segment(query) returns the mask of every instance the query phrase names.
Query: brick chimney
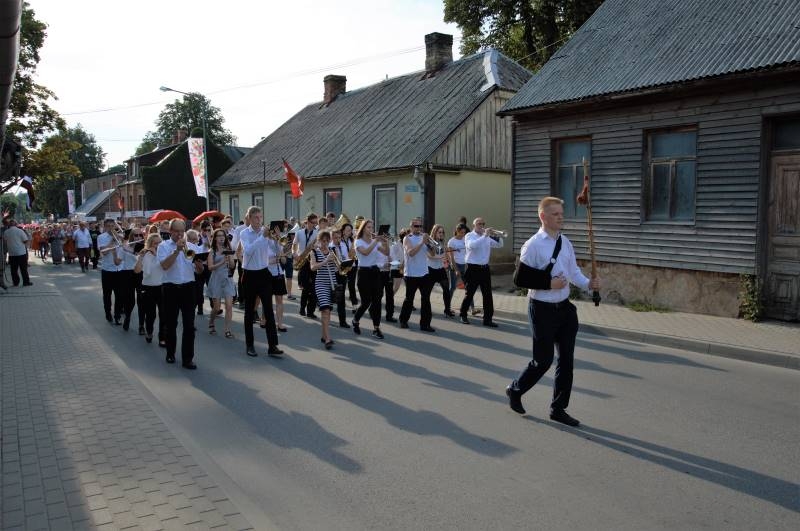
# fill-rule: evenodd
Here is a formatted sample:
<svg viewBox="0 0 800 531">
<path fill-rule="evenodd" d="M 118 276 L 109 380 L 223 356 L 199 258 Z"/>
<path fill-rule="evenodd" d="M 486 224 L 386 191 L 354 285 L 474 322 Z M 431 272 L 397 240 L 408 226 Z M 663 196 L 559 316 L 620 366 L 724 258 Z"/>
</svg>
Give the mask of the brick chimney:
<svg viewBox="0 0 800 531">
<path fill-rule="evenodd" d="M 433 74 L 449 63 L 453 61 L 452 47 L 453 43 L 453 39 L 452 35 L 435 32 L 425 36 L 426 54 L 425 70 L 427 74 Z"/>
<path fill-rule="evenodd" d="M 324 77 L 324 97 L 323 104 L 327 106 L 335 100 L 338 96 L 346 91 L 346 77 L 338 75 L 328 75 Z"/>
</svg>

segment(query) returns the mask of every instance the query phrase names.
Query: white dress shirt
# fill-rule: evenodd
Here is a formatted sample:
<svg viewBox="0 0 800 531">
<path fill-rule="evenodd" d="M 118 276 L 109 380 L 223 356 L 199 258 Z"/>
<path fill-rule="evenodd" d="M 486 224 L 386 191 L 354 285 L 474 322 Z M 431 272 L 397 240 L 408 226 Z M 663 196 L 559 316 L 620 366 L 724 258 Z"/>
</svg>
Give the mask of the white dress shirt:
<svg viewBox="0 0 800 531">
<path fill-rule="evenodd" d="M 528 266 L 544 270 L 550 262 L 556 243 L 556 239 L 552 238 L 542 228 L 530 238 L 523 246 L 520 253 L 520 261 Z M 590 279 L 584 276 L 577 264 L 573 246 L 566 236 L 561 234 L 562 245 L 558 256 L 551 272 L 551 277 L 564 276 L 571 283 L 585 290 L 589 287 Z M 545 302 L 560 302 L 566 300 L 569 296 L 569 284 L 563 288 L 546 290 L 529 290 L 528 298 Z"/>
<path fill-rule="evenodd" d="M 401 241 L 397 241 L 390 246 L 390 255 L 389 257 L 391 262 L 399 262 L 399 265 L 395 265 L 390 268 L 394 270 L 398 270 L 400 266 L 404 261 L 404 251 L 403 246 Z"/>
<path fill-rule="evenodd" d="M 422 277 L 428 274 L 427 251 L 427 247 L 423 245 L 415 255 L 411 256 L 408 252 L 408 247 L 416 247 L 424 238 L 423 234 L 416 235 L 412 234 L 408 234 L 404 239 L 404 253 L 405 263 L 404 276 L 409 277 Z"/>
<path fill-rule="evenodd" d="M 448 247 L 453 250 L 452 253 L 453 260 L 456 264 L 463 265 L 465 264 L 466 254 L 466 250 L 465 243 L 463 238 L 460 239 L 455 237 L 452 237 L 447 244 Z"/>
<path fill-rule="evenodd" d="M 89 248 L 92 244 L 92 240 L 91 235 L 88 229 L 84 228 L 85 229 L 76 229 L 73 234 L 73 237 L 76 243 L 76 248 Z"/>
<path fill-rule="evenodd" d="M 170 283 L 175 284 L 184 284 L 194 281 L 194 267 L 192 261 L 186 257 L 184 252 L 178 252 L 174 262 L 170 268 L 164 271 L 162 279 L 164 284 Z M 177 245 L 172 239 L 168 239 L 159 244 L 157 251 L 157 258 L 160 265 L 163 262 L 172 254 L 177 250 Z"/>
<path fill-rule="evenodd" d="M 367 255 L 361 254 L 360 250 L 357 253 L 360 268 L 365 268 L 374 266 L 378 266 L 379 255 L 384 254 L 380 252 L 380 243 L 376 243 L 372 251 Z M 375 240 L 371 240 L 369 243 L 362 239 L 357 239 L 355 243 L 356 249 L 366 250 Z"/>
<path fill-rule="evenodd" d="M 283 274 L 283 269 L 280 263 L 278 256 L 282 250 L 280 244 L 273 238 L 265 238 L 267 241 L 267 258 L 268 268 L 272 276 L 278 276 Z"/>
<path fill-rule="evenodd" d="M 428 268 L 433 269 L 443 269 L 444 265 L 443 260 L 446 256 L 444 252 L 445 244 L 444 242 L 439 242 L 442 249 L 442 254 L 436 254 L 434 258 L 428 257 L 428 249 L 424 248 L 425 253 L 427 258 L 427 262 Z"/>
<path fill-rule="evenodd" d="M 100 265 L 102 271 L 113 272 L 117 272 L 121 270 L 121 264 L 117 266 L 114 262 L 114 252 L 110 250 L 104 253 L 100 252 L 102 257 Z M 98 237 L 97 241 L 98 249 L 102 249 L 116 243 L 113 236 L 107 232 L 103 232 Z M 118 256 L 122 252 L 120 248 L 117 248 L 117 252 Z"/>
<path fill-rule="evenodd" d="M 503 248 L 503 239 L 501 238 L 497 241 L 489 237 L 485 231 L 482 236 L 473 231 L 466 234 L 464 240 L 465 240 L 466 254 L 465 261 L 467 264 L 484 265 L 488 265 L 490 257 L 491 248 Z"/>
<path fill-rule="evenodd" d="M 243 248 L 242 263 L 243 269 L 253 271 L 258 270 L 267 269 L 269 264 L 269 244 L 268 239 L 263 236 L 263 228 L 256 231 L 250 226 L 241 231 L 239 238 Z"/>
<path fill-rule="evenodd" d="M 164 271 L 155 255 L 149 252 L 142 257 L 142 271 L 143 273 L 142 284 L 146 286 L 160 286 L 163 281 L 163 271 Z"/>
</svg>

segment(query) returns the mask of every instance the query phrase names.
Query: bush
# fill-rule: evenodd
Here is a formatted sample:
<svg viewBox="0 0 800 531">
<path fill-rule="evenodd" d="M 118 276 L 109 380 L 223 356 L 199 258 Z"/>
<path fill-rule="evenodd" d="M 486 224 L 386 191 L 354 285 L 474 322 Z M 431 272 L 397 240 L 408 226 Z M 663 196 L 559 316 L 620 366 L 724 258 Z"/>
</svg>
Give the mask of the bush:
<svg viewBox="0 0 800 531">
<path fill-rule="evenodd" d="M 763 315 L 764 310 L 762 298 L 762 289 L 761 284 L 755 275 L 740 275 L 740 300 L 739 313 L 742 318 L 755 322 L 760 321 Z"/>
</svg>

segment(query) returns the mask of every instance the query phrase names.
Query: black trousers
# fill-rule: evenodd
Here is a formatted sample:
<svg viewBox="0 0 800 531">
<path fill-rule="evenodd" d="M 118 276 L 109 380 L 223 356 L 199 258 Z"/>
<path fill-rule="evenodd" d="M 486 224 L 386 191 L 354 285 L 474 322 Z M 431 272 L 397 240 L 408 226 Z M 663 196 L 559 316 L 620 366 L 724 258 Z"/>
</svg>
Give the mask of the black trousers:
<svg viewBox="0 0 800 531">
<path fill-rule="evenodd" d="M 11 271 L 12 281 L 14 286 L 18 286 L 20 282 L 20 275 L 21 275 L 23 284 L 29 284 L 30 280 L 28 270 L 28 255 L 27 253 L 23 255 L 13 256 L 9 256 L 9 264 Z"/>
<path fill-rule="evenodd" d="M 390 318 L 394 316 L 395 307 L 393 283 L 393 279 L 391 275 L 391 271 L 381 271 L 381 279 L 386 301 L 385 304 L 386 316 Z"/>
<path fill-rule="evenodd" d="M 354 322 L 359 322 L 368 309 L 375 329 L 380 326 L 381 314 L 381 300 L 383 292 L 383 287 L 381 273 L 380 269 L 376 266 L 363 268 L 359 266 L 357 277 L 357 282 L 360 299 L 360 304 L 353 318 Z"/>
<path fill-rule="evenodd" d="M 356 281 L 357 273 L 358 269 L 357 264 L 348 272 L 347 279 L 347 288 L 349 292 L 349 297 L 352 304 L 355 305 L 357 300 L 356 291 Z"/>
<path fill-rule="evenodd" d="M 483 300 L 483 322 L 487 323 L 492 321 L 493 313 L 493 300 L 491 288 L 491 272 L 488 265 L 483 265 L 467 264 L 464 279 L 466 286 L 466 293 L 460 308 L 460 315 L 466 318 L 468 309 L 472 305 L 475 292 L 480 288 Z"/>
<path fill-rule="evenodd" d="M 162 305 L 167 356 L 174 356 L 177 349 L 177 332 L 178 314 L 181 313 L 182 323 L 181 354 L 183 364 L 190 363 L 194 357 L 194 343 L 195 335 L 194 322 L 195 314 L 194 281 L 181 284 L 165 283 L 162 288 Z"/>
<path fill-rule="evenodd" d="M 558 345 L 558 359 L 556 367 L 553 396 L 550 410 L 563 410 L 568 407 L 573 383 L 574 355 L 575 342 L 578 329 L 577 309 L 568 299 L 557 304 L 530 300 L 528 311 L 533 340 L 533 358 L 512 385 L 523 394 L 530 390 L 549 369 L 554 359 L 554 346 Z"/>
<path fill-rule="evenodd" d="M 123 311 L 126 322 L 130 322 L 137 299 L 136 289 L 137 287 L 137 276 L 139 285 L 141 282 L 141 276 L 134 273 L 133 270 L 123 270 L 118 273 L 119 277 L 119 292 L 123 307 Z"/>
<path fill-rule="evenodd" d="M 347 323 L 346 304 L 346 299 L 345 292 L 347 288 L 347 276 L 337 275 L 336 276 L 336 286 L 334 291 L 335 299 L 333 302 L 337 305 L 338 316 L 340 325 Z"/>
<path fill-rule="evenodd" d="M 443 268 L 435 269 L 429 267 L 428 272 L 432 288 L 438 283 L 442 289 L 443 295 L 443 300 L 445 307 L 445 311 L 449 313 L 451 310 L 452 293 L 450 289 L 450 282 L 447 273 L 447 269 Z"/>
<path fill-rule="evenodd" d="M 313 314 L 316 308 L 318 303 L 315 290 L 315 273 L 311 271 L 309 259 L 298 272 L 298 284 L 301 288 L 300 309 L 300 313 Z"/>
<path fill-rule="evenodd" d="M 103 304 L 106 318 L 110 320 L 112 316 L 112 307 L 111 298 L 113 293 L 114 298 L 113 311 L 113 319 L 118 320 L 121 316 L 124 309 L 124 298 L 120 291 L 121 272 L 117 271 L 116 272 L 101 270 L 101 281 Z"/>
<path fill-rule="evenodd" d="M 144 317 L 144 324 L 145 330 L 148 335 L 153 335 L 155 319 L 159 316 L 159 325 L 158 338 L 159 342 L 165 340 L 163 328 L 163 312 L 161 308 L 162 296 L 162 286 L 154 286 L 142 285 L 141 290 L 141 295 L 138 306 L 143 311 Z"/>
<path fill-rule="evenodd" d="M 268 268 L 257 270 L 243 270 L 242 287 L 244 293 L 245 309 L 244 323 L 246 347 L 254 347 L 254 337 L 253 324 L 256 298 L 260 298 L 262 306 L 263 316 L 266 322 L 266 334 L 269 348 L 278 346 L 278 337 L 273 307 L 272 286 L 272 277 Z"/>
<path fill-rule="evenodd" d="M 89 246 L 84 248 L 77 248 L 76 251 L 79 263 L 82 271 L 88 268 L 89 260 L 90 253 L 91 249 Z"/>
<path fill-rule="evenodd" d="M 426 275 L 421 277 L 404 277 L 405 283 L 405 297 L 399 318 L 400 323 L 407 323 L 410 317 L 412 310 L 414 298 L 418 289 L 421 295 L 420 318 L 420 327 L 424 328 L 430 326 L 432 315 L 430 296 L 433 285 L 430 275 Z"/>
</svg>

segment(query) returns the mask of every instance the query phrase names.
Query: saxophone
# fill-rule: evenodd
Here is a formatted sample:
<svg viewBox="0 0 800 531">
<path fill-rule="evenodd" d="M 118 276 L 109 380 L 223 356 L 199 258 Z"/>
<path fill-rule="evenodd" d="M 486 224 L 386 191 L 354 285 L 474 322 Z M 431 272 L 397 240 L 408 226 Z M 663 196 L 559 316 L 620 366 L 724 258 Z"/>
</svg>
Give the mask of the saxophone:
<svg viewBox="0 0 800 531">
<path fill-rule="evenodd" d="M 293 268 L 298 271 L 308 262 L 310 255 L 314 248 L 314 244 L 316 240 L 316 234 L 306 244 L 305 248 L 295 261 L 293 264 Z"/>
</svg>

